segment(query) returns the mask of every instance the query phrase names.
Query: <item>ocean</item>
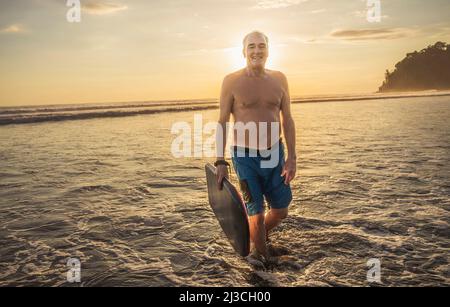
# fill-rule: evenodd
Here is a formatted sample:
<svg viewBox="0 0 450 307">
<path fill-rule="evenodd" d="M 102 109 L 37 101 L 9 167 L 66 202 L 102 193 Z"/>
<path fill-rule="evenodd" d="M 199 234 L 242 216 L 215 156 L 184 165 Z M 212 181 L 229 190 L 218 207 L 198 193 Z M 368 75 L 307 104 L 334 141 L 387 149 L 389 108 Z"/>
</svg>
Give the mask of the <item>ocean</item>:
<svg viewBox="0 0 450 307">
<path fill-rule="evenodd" d="M 209 157 L 173 157 L 171 145 L 175 137 L 170 131 L 175 122 L 193 123 L 195 113 L 202 115 L 204 123 L 218 120 L 217 104 L 214 100 L 0 108 L 0 286 L 312 286 L 367 286 L 368 259 L 379 259 L 381 269 L 381 286 L 449 286 L 450 206 L 450 96 L 436 96 L 327 101 L 319 103 L 313 101 L 293 104 L 292 109 L 297 131 L 297 177 L 291 184 L 294 196 L 288 218 L 272 233 L 272 240 L 280 249 L 279 264 L 269 268 L 255 267 L 234 252 L 224 236 L 207 200 L 204 164 L 214 160 Z M 81 265 L 81 283 L 69 283 L 67 279 L 67 258 L 77 258 Z M 230 179 L 236 183 L 234 172 Z"/>
</svg>

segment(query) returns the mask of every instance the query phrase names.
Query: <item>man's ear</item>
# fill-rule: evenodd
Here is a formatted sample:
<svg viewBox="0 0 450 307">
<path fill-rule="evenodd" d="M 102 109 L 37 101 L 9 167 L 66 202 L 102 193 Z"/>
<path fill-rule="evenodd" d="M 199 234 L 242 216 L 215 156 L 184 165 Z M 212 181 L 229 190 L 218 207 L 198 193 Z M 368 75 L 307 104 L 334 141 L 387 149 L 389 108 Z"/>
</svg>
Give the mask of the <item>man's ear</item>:
<svg viewBox="0 0 450 307">
<path fill-rule="evenodd" d="M 244 50 L 243 48 L 242 53 L 244 57 L 245 59 L 246 57 L 245 48 Z"/>
</svg>

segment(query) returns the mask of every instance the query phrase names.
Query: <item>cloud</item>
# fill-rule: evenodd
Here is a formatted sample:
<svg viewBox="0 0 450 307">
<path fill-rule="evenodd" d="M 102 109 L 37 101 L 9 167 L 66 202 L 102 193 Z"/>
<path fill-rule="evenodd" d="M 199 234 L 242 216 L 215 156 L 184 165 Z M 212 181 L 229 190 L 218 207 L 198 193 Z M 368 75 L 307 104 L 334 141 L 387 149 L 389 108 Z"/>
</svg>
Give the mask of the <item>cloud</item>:
<svg viewBox="0 0 450 307">
<path fill-rule="evenodd" d="M 333 42 L 329 36 L 302 36 L 296 35 L 294 36 L 289 36 L 285 37 L 284 42 L 287 45 L 299 43 L 304 44 L 320 44 Z"/>
<path fill-rule="evenodd" d="M 443 36 L 443 37 L 448 36 L 450 36 L 450 22 L 445 22 L 447 23 L 442 23 L 432 24 L 425 26 L 424 25 L 421 29 L 423 33 L 430 37 L 434 36 L 438 37 Z"/>
<path fill-rule="evenodd" d="M 18 24 L 13 24 L 1 29 L 0 28 L 0 33 L 20 33 L 25 32 L 25 30 L 22 25 Z"/>
<path fill-rule="evenodd" d="M 95 1 L 97 2 L 90 1 L 92 2 L 84 3 L 82 5 L 82 9 L 87 13 L 93 15 L 102 15 L 111 14 L 120 11 L 128 9 L 128 7 L 124 5 L 112 3 L 100 2 Z"/>
<path fill-rule="evenodd" d="M 397 39 L 407 37 L 412 35 L 415 31 L 411 29 L 399 28 L 387 28 L 383 29 L 365 29 L 343 30 L 337 30 L 333 31 L 330 35 L 331 37 L 346 40 L 372 40 L 393 39 Z"/>
<path fill-rule="evenodd" d="M 274 9 L 290 7 L 291 6 L 300 4 L 300 3 L 308 1 L 309 0 L 261 0 L 253 7 L 251 8 L 256 9 Z"/>
</svg>

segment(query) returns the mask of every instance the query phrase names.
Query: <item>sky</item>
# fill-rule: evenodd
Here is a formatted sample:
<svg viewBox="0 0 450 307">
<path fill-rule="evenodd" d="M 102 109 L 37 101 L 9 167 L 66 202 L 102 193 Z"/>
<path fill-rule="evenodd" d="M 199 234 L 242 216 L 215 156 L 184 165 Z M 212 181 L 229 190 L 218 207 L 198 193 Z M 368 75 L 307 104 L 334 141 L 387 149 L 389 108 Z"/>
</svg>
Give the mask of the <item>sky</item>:
<svg viewBox="0 0 450 307">
<path fill-rule="evenodd" d="M 81 22 L 68 22 L 66 15 L 70 8 L 65 0 L 0 0 L 0 106 L 75 103 L 117 102 L 180 99 L 217 98 L 225 75 L 245 66 L 245 60 L 242 55 L 242 39 L 249 31 L 260 30 L 269 36 L 269 57 L 268 68 L 282 71 L 287 76 L 292 96 L 373 93 L 383 81 L 385 69 L 390 69 L 409 52 L 422 49 L 438 41 L 450 42 L 450 0 L 381 0 L 381 22 L 367 21 L 367 0 L 124 0 L 81 0 Z"/>
</svg>

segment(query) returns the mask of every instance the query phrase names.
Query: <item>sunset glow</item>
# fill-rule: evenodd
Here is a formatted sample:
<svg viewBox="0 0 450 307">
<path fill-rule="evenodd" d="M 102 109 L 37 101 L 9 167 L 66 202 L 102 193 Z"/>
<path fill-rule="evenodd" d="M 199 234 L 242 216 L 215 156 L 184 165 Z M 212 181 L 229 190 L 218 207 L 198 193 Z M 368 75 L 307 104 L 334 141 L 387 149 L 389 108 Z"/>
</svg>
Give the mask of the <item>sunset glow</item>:
<svg viewBox="0 0 450 307">
<path fill-rule="evenodd" d="M 450 2 L 437 0 L 425 3 L 417 0 L 407 2 L 407 7 L 398 1 L 381 1 L 381 22 L 370 23 L 366 17 L 366 1 L 264 1 L 256 0 L 234 1 L 205 0 L 195 1 L 172 0 L 168 1 L 118 0 L 112 2 L 94 1 L 82 1 L 81 22 L 69 23 L 66 19 L 68 8 L 63 1 L 36 1 L 20 0 L 2 2 L 0 12 L 0 65 L 2 72 L 0 79 L 0 105 L 44 104 L 175 99 L 217 98 L 224 75 L 245 66 L 245 60 L 242 55 L 242 37 L 252 30 L 261 30 L 269 36 L 269 56 L 267 67 L 283 71 L 289 79 L 292 96 L 347 93 L 370 93 L 376 91 L 383 80 L 385 70 L 390 69 L 409 52 L 421 49 L 438 41 L 450 42 L 450 24 L 446 15 L 450 8 Z"/>
</svg>

